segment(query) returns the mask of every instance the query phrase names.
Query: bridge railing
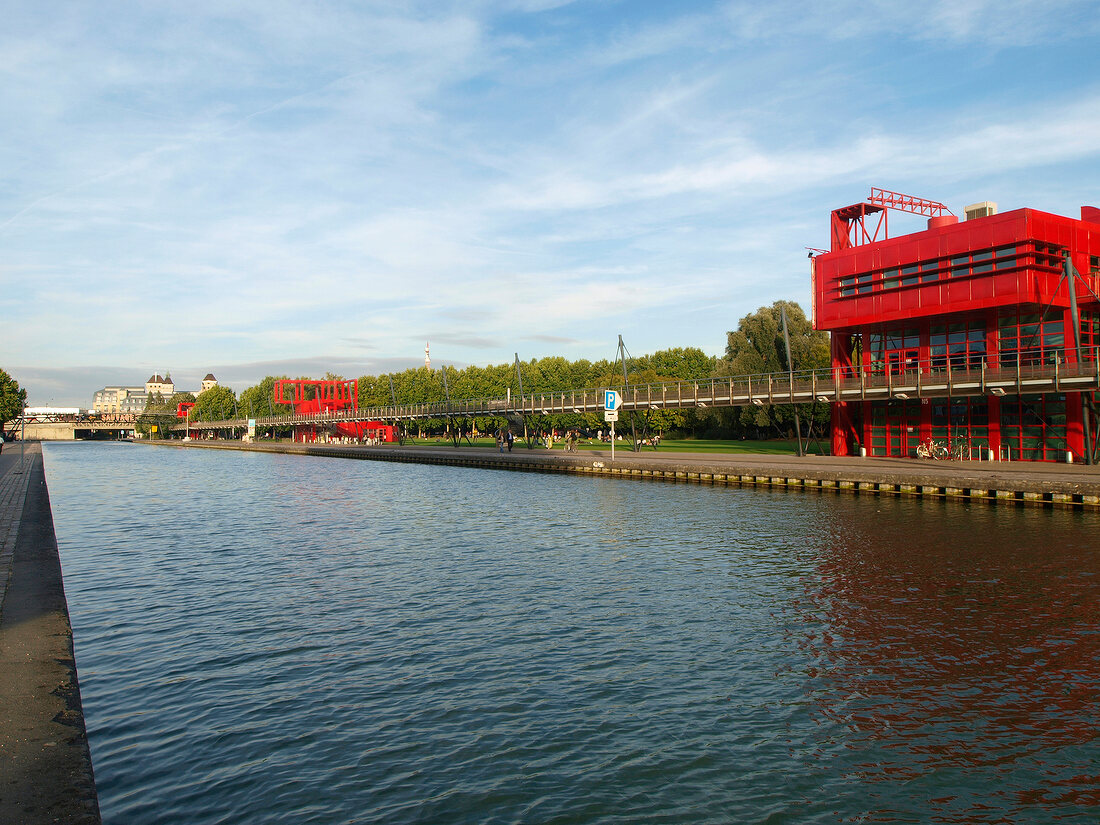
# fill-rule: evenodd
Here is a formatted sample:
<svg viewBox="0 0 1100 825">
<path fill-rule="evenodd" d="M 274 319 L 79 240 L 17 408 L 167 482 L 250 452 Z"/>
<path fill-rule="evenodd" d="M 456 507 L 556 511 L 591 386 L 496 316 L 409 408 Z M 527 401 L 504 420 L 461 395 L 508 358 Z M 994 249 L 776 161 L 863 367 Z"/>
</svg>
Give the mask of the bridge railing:
<svg viewBox="0 0 1100 825">
<path fill-rule="evenodd" d="M 472 399 L 392 405 L 348 411 L 256 417 L 257 427 L 336 424 L 345 422 L 461 418 L 515 415 L 554 415 L 602 412 L 606 389 L 616 389 L 622 397 L 621 410 L 642 412 L 666 409 L 698 409 L 772 404 L 819 403 L 888 398 L 902 399 L 990 394 L 995 395 L 1100 390 L 1100 361 L 1096 347 L 1087 347 L 1078 361 L 1071 350 L 1028 351 L 987 356 L 938 356 L 922 361 L 913 359 L 896 366 L 885 361 L 836 368 L 663 382 L 526 394 L 506 398 Z M 179 423 L 174 429 L 217 429 L 246 426 L 246 419 L 239 417 L 227 421 Z"/>
</svg>

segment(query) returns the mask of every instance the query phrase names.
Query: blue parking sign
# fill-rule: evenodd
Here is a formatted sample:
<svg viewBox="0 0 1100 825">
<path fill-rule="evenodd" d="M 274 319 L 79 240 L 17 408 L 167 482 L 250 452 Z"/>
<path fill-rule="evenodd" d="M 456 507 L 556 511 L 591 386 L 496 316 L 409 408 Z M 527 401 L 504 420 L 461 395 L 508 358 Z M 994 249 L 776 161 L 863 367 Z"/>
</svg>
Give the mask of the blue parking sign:
<svg viewBox="0 0 1100 825">
<path fill-rule="evenodd" d="M 614 411 L 618 409 L 621 402 L 621 398 L 617 391 L 611 390 L 605 390 L 605 402 L 604 406 L 607 411 Z"/>
</svg>

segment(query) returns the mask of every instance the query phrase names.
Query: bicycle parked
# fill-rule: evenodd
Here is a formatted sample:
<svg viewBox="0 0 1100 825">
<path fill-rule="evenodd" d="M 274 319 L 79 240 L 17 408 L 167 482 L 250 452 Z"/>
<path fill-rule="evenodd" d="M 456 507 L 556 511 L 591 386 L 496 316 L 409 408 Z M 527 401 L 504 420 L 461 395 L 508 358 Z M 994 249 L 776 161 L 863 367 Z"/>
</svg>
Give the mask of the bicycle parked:
<svg viewBox="0 0 1100 825">
<path fill-rule="evenodd" d="M 930 438 L 916 447 L 917 458 L 926 458 L 938 460 L 963 460 L 969 457 L 969 444 L 965 436 L 956 436 L 949 447 L 947 442 Z"/>
<path fill-rule="evenodd" d="M 946 444 L 931 438 L 926 441 L 919 444 L 916 449 L 917 457 L 940 460 L 944 460 L 950 457 Z"/>
</svg>

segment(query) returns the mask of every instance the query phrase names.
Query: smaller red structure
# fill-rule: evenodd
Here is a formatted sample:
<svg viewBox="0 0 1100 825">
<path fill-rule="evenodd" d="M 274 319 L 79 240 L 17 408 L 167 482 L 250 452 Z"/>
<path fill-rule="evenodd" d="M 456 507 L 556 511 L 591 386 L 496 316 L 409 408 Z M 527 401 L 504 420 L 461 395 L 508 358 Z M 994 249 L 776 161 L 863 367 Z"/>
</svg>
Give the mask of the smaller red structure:
<svg viewBox="0 0 1100 825">
<path fill-rule="evenodd" d="M 180 402 L 177 407 L 177 419 L 187 419 L 191 409 L 195 406 L 195 402 Z"/>
<path fill-rule="evenodd" d="M 284 379 L 275 382 L 273 393 L 275 403 L 293 405 L 296 413 L 304 415 L 347 410 L 354 410 L 358 408 L 358 383 L 353 380 L 336 380 Z"/>
<path fill-rule="evenodd" d="M 275 403 L 292 405 L 297 415 L 320 415 L 353 412 L 358 409 L 358 383 L 354 380 L 339 380 L 284 379 L 276 382 L 273 389 L 273 399 Z M 377 421 L 333 421 L 294 425 L 294 440 L 314 442 L 324 433 L 337 439 L 374 440 L 381 442 L 394 442 L 398 441 L 396 427 Z"/>
</svg>

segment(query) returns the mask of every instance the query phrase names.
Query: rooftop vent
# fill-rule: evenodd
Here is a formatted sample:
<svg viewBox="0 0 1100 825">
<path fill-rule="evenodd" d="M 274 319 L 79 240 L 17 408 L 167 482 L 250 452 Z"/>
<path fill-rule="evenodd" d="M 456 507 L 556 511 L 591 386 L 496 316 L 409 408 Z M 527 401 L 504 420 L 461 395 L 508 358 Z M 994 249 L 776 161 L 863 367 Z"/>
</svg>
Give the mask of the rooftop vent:
<svg viewBox="0 0 1100 825">
<path fill-rule="evenodd" d="M 966 220 L 970 220 L 995 215 L 997 211 L 997 202 L 985 201 L 967 206 L 964 209 Z"/>
</svg>

